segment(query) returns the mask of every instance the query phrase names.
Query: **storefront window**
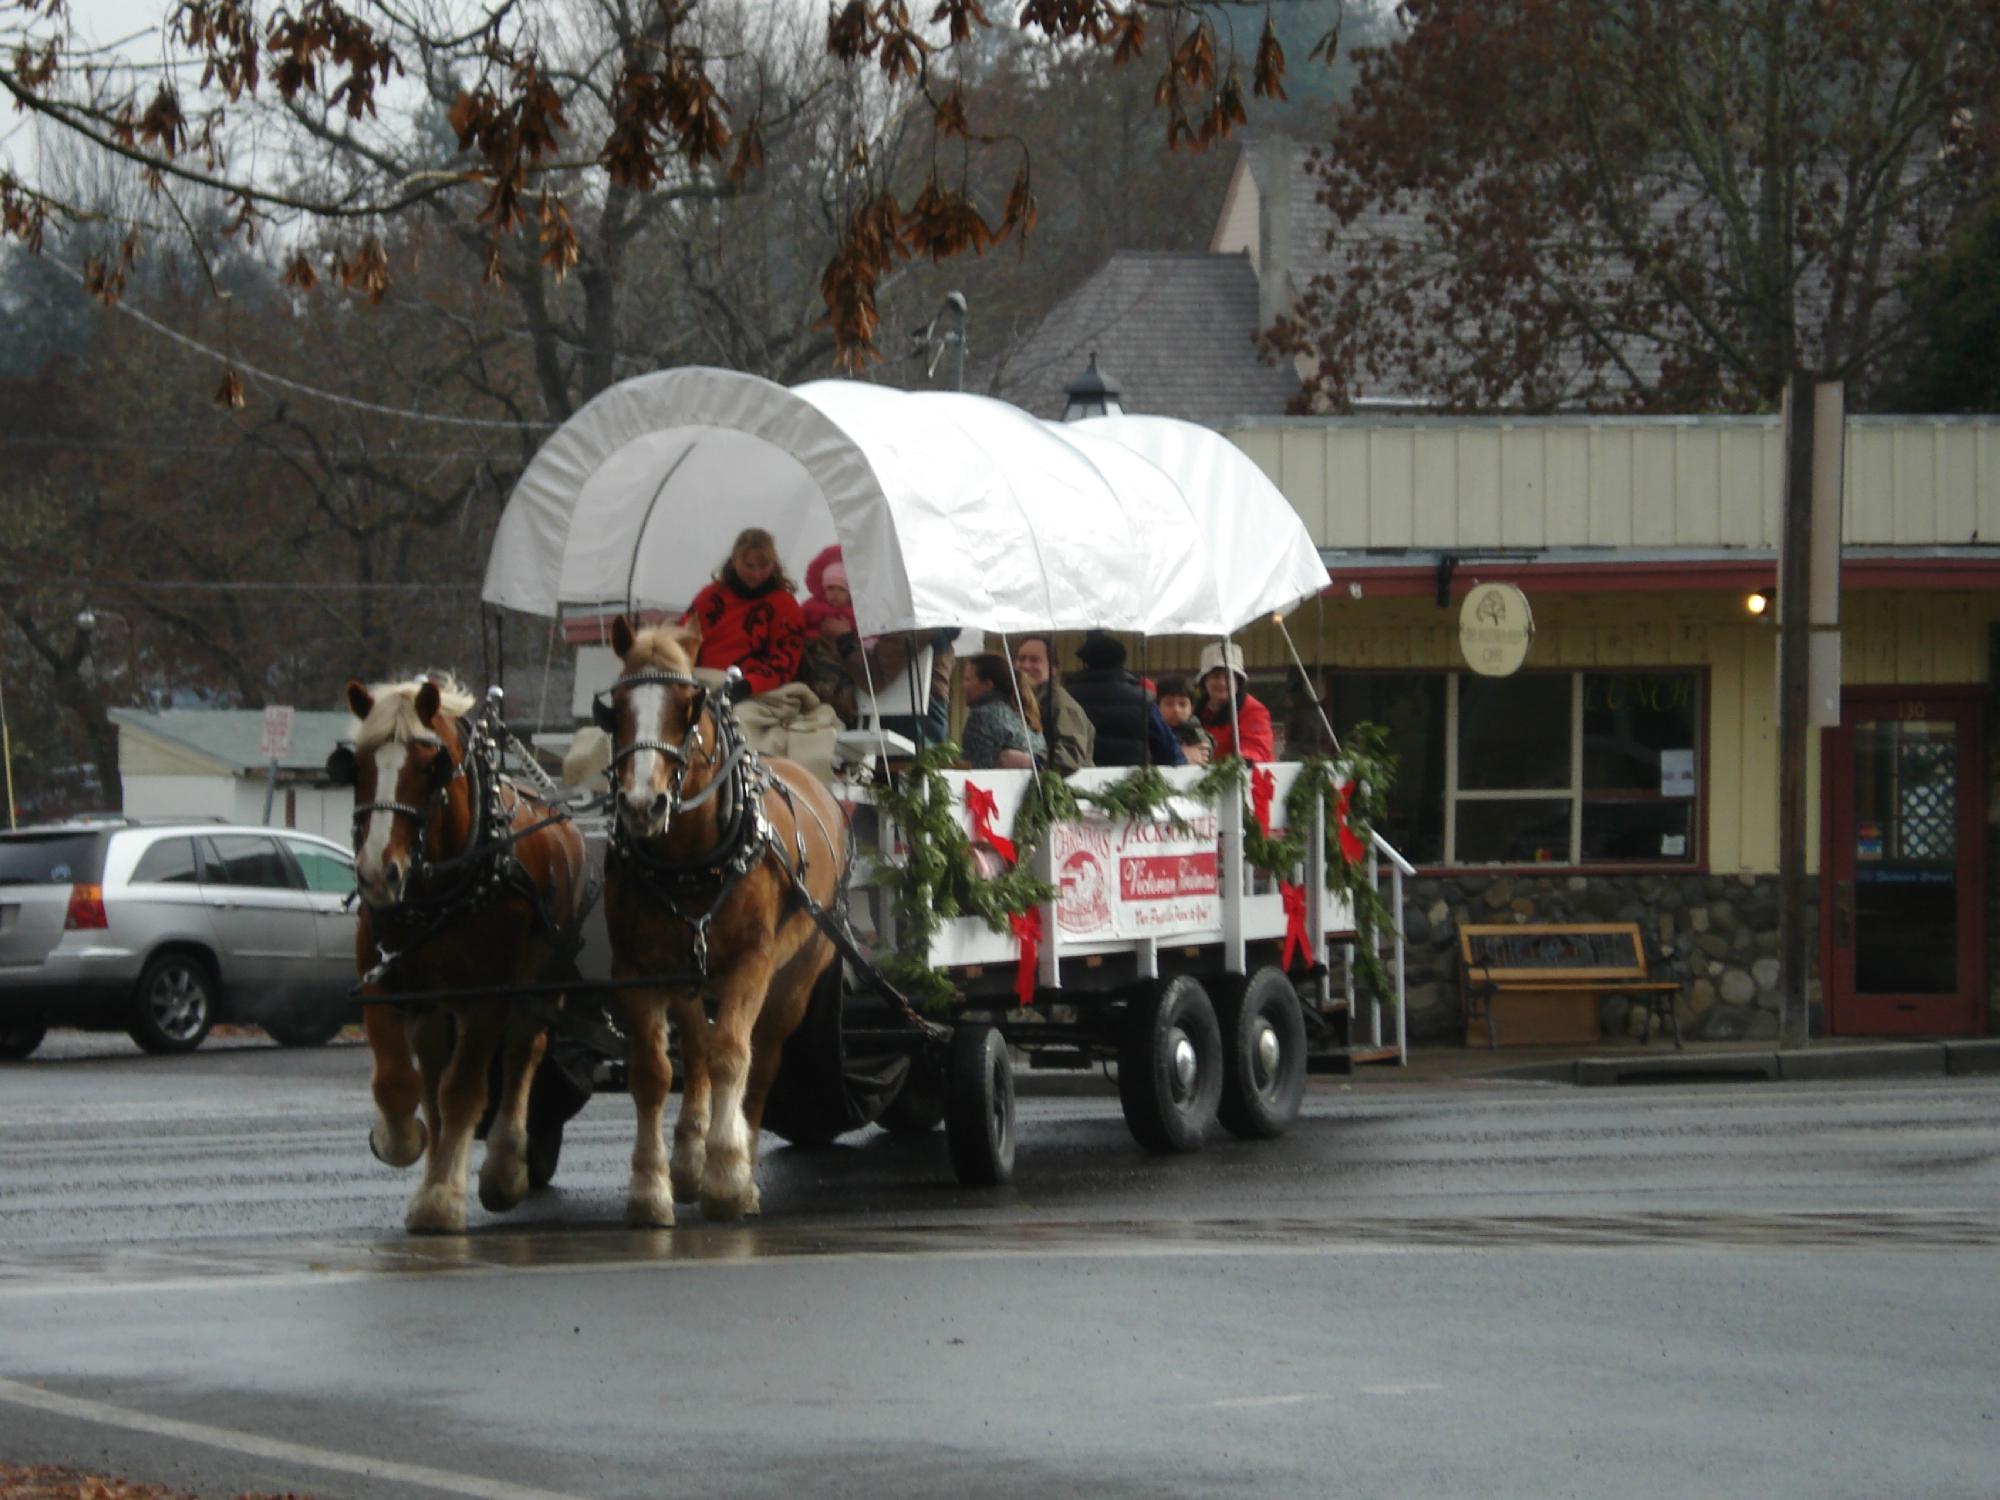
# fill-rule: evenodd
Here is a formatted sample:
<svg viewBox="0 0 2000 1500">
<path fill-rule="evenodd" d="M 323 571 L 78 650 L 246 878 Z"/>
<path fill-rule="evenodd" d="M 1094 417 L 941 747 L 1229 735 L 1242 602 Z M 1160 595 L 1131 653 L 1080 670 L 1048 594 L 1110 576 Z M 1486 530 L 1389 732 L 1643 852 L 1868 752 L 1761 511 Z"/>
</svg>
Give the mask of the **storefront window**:
<svg viewBox="0 0 2000 1500">
<path fill-rule="evenodd" d="M 1526 672 L 1502 680 L 1446 673 L 1336 675 L 1331 696 L 1339 727 L 1366 720 L 1384 725 L 1399 768 L 1384 836 L 1419 865 L 1688 864 L 1699 859 L 1700 676 L 1693 671 Z"/>
<path fill-rule="evenodd" d="M 1332 710 L 1337 729 L 1345 736 L 1356 723 L 1369 722 L 1384 727 L 1387 750 L 1396 759 L 1396 774 L 1389 793 L 1386 825 L 1380 830 L 1389 843 L 1411 861 L 1426 866 L 1443 862 L 1446 797 L 1445 735 L 1447 684 L 1445 674 L 1373 674 L 1338 677 L 1333 685 Z"/>
</svg>

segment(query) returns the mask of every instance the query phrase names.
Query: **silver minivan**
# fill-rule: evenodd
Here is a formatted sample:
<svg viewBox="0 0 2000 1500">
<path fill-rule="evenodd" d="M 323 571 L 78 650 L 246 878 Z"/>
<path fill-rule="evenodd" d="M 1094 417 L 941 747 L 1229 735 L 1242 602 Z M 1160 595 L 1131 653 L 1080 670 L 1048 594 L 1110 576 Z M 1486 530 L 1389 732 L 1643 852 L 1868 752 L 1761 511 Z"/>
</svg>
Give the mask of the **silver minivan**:
<svg viewBox="0 0 2000 1500">
<path fill-rule="evenodd" d="M 0 834 L 0 1058 L 26 1058 L 52 1026 L 126 1030 L 145 1050 L 163 1053 L 192 1051 L 218 1021 L 252 1021 L 284 1045 L 311 1046 L 327 1042 L 348 1018 L 346 996 L 356 977 L 353 857 L 337 843 L 291 830 L 197 822 L 115 821 L 54 824 Z"/>
</svg>

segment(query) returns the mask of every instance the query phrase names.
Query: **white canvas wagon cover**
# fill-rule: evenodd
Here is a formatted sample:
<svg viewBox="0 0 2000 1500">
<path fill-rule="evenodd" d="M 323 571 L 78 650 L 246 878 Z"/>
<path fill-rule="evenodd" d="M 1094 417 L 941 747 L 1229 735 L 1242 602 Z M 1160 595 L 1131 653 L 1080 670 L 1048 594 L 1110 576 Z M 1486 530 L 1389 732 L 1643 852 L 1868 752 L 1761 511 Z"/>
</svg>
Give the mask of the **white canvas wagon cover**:
<svg viewBox="0 0 2000 1500">
<path fill-rule="evenodd" d="M 1066 425 L 1042 422 L 1001 401 L 958 393 L 908 392 L 852 381 L 819 381 L 788 389 L 749 374 L 691 367 L 634 378 L 605 390 L 547 440 L 516 485 L 499 525 L 482 592 L 488 602 L 551 617 L 565 604 L 684 607 L 708 580 L 743 526 L 768 528 L 794 577 L 826 543 L 840 542 L 860 626 L 866 634 L 950 626 L 1006 632 L 1099 627 L 1150 634 L 1222 635 L 1316 595 L 1329 580 L 1316 548 L 1290 505 L 1246 455 L 1209 429 L 1158 417 L 1113 417 Z"/>
</svg>

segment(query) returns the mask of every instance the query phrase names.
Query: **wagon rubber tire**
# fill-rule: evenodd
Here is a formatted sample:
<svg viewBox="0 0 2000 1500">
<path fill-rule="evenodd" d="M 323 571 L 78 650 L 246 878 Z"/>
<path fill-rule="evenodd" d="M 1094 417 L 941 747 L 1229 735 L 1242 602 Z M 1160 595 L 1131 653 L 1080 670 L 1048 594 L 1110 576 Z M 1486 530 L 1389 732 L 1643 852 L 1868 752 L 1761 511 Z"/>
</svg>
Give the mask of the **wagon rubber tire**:
<svg viewBox="0 0 2000 1500">
<path fill-rule="evenodd" d="M 1185 1154 L 1200 1150 L 1217 1115 L 1225 1064 L 1223 1038 L 1213 1003 L 1198 979 L 1183 974 L 1140 992 L 1130 1006 L 1118 1071 L 1121 1108 L 1132 1135 L 1144 1148 L 1158 1154 Z"/>
<path fill-rule="evenodd" d="M 185 953 L 168 953 L 156 957 L 148 963 L 135 990 L 129 1034 L 142 1049 L 153 1054 L 180 1054 L 196 1050 L 215 1022 L 217 985 L 207 968 L 199 959 Z"/>
<path fill-rule="evenodd" d="M 1012 1179 L 1015 1155 L 1016 1103 L 1011 1063 L 1003 1037 L 992 1026 L 962 1023 L 953 1033 L 945 1119 L 950 1160 L 958 1182 L 969 1187 L 999 1187 Z"/>
<path fill-rule="evenodd" d="M 1291 979 L 1279 969 L 1268 967 L 1257 970 L 1235 993 L 1223 995 L 1218 1012 L 1225 1050 L 1222 1090 L 1217 1117 L 1225 1129 L 1241 1139 L 1273 1139 L 1283 1135 L 1299 1115 L 1305 1083 L 1307 1044 L 1303 1011 Z"/>
<path fill-rule="evenodd" d="M 24 1060 L 34 1053 L 46 1036 L 48 1027 L 40 1020 L 0 1025 L 0 1060 Z"/>
<path fill-rule="evenodd" d="M 283 1016 L 273 1016 L 262 1022 L 262 1028 L 280 1046 L 290 1048 L 310 1048 L 325 1046 L 345 1027 L 347 1019 L 345 1008 L 328 1006 L 317 1009 L 302 1007 Z"/>
</svg>

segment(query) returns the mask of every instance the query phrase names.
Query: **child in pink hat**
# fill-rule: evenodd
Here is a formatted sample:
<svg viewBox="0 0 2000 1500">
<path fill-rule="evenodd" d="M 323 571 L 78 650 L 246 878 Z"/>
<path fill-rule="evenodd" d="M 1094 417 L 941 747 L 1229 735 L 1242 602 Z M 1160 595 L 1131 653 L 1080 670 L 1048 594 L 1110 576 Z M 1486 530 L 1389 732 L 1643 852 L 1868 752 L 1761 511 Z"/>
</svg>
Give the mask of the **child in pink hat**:
<svg viewBox="0 0 2000 1500">
<path fill-rule="evenodd" d="M 802 607 L 807 631 L 831 642 L 858 631 L 846 574 L 839 545 L 827 546 L 814 557 L 805 574 L 809 596 Z"/>
</svg>

